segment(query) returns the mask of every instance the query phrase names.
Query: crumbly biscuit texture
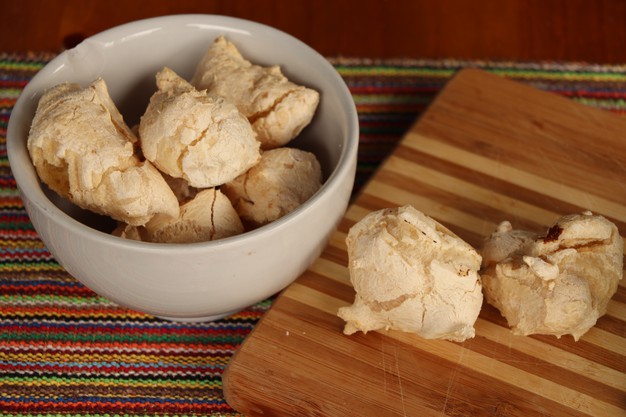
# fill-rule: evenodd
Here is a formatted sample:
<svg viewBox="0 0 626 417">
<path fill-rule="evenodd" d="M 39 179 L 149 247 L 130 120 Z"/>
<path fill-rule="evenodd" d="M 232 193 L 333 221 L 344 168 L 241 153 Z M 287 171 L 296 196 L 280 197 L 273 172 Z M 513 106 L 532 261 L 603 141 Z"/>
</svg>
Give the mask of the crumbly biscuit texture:
<svg viewBox="0 0 626 417">
<path fill-rule="evenodd" d="M 513 229 L 509 222 L 504 222 L 487 240 L 481 251 L 484 260 L 482 274 L 486 301 L 498 308 L 516 335 L 544 334 L 559 337 L 570 333 L 576 341 L 595 324 L 598 318 L 605 314 L 609 300 L 617 290 L 618 283 L 623 275 L 623 241 L 616 226 L 605 218 L 587 211 L 580 214 L 562 216 L 542 237 L 531 233 Z M 524 236 L 522 244 L 506 246 L 504 242 L 520 242 L 519 236 Z"/>
<path fill-rule="evenodd" d="M 411 206 L 396 207 L 370 213 L 351 228 L 346 239 L 349 259 L 350 278 L 356 293 L 353 305 L 339 309 L 338 316 L 346 322 L 344 329 L 345 334 L 383 329 L 392 329 L 415 333 L 425 338 L 462 341 L 475 336 L 474 324 L 481 309 L 483 298 L 478 270 L 482 260 L 477 251 L 444 226 Z"/>
<path fill-rule="evenodd" d="M 173 177 L 185 179 L 192 187 L 203 188 L 215 187 L 231 180 L 243 173 L 257 163 L 260 157 L 260 145 L 249 122 L 234 105 L 222 98 L 199 91 L 169 68 L 165 68 L 156 75 L 158 91 L 152 96 L 139 125 L 139 135 L 144 156 L 163 172 Z"/>
<path fill-rule="evenodd" d="M 27 144 L 32 161 L 41 180 L 61 196 L 68 199 L 78 206 L 132 225 L 144 224 L 158 214 L 171 218 L 178 216 L 178 202 L 161 175 L 149 162 L 139 160 L 134 151 L 137 138 L 128 127 L 110 97 L 104 80 L 98 79 L 86 87 L 68 83 L 60 84 L 45 92 L 40 100 L 31 127 Z"/>
<path fill-rule="evenodd" d="M 298 85 L 288 80 L 283 74 L 279 66 L 265 67 L 253 64 L 242 56 L 234 44 L 221 35 L 211 45 L 199 63 L 191 82 L 197 88 L 222 97 L 235 104 L 250 121 L 264 150 L 285 145 L 294 138 L 311 122 L 320 100 L 319 93 L 313 89 Z"/>
<path fill-rule="evenodd" d="M 322 179 L 321 167 L 315 155 L 309 152 L 294 148 L 282 147 L 263 152 L 259 163 L 245 173 L 221 187 L 224 192 L 230 199 L 241 218 L 252 227 L 257 227 L 274 221 L 293 211 L 311 197 L 321 187 Z"/>
<path fill-rule="evenodd" d="M 228 199 L 216 188 L 200 190 L 193 198 L 181 204 L 179 217 L 173 220 L 162 217 L 156 217 L 143 227 L 130 227 L 124 224 L 119 224 L 113 234 L 124 238 L 157 243 L 192 243 L 210 241 L 237 235 L 244 232 L 243 224 Z"/>
</svg>

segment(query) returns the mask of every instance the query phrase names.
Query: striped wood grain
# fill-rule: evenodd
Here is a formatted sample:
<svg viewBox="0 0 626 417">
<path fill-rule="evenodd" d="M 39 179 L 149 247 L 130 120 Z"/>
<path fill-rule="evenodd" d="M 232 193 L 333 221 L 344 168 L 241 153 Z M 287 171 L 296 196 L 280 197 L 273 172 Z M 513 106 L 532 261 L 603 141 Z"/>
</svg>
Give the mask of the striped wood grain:
<svg viewBox="0 0 626 417">
<path fill-rule="evenodd" d="M 485 303 L 476 325 L 477 337 L 462 343 L 423 339 L 415 335 L 393 331 L 343 336 L 343 322 L 335 316 L 338 308 L 351 303 L 355 295 L 349 281 L 345 237 L 350 226 L 372 210 L 411 204 L 443 223 L 477 248 L 500 220 L 508 219 L 516 226 L 541 231 L 562 214 L 589 209 L 614 221 L 626 236 L 626 119 L 477 70 L 463 70 L 452 80 L 363 190 L 348 212 L 320 258 L 296 282 L 283 292 L 231 361 L 224 376 L 224 393 L 229 404 L 246 415 L 309 416 L 626 416 L 626 280 L 622 280 L 605 316 L 576 343 L 571 337 L 513 336 L 497 310 Z"/>
</svg>

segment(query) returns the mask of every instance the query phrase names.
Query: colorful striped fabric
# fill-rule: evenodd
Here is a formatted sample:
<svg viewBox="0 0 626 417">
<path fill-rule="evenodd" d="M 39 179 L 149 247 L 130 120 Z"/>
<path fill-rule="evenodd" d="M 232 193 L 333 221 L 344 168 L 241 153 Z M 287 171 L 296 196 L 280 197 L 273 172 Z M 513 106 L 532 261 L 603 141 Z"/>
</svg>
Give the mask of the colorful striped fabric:
<svg viewBox="0 0 626 417">
<path fill-rule="evenodd" d="M 17 191 L 6 156 L 6 131 L 11 109 L 24 86 L 54 55 L 48 54 L 0 54 L 0 415 L 14 416 L 239 416 L 226 404 L 221 391 L 221 375 L 234 351 L 272 304 L 271 298 L 232 316 L 212 323 L 188 324 L 167 322 L 120 307 L 82 286 L 58 265 L 39 239 L 25 212 Z M 449 79 L 460 67 L 477 67 L 617 113 L 626 114 L 626 66 L 544 62 L 501 62 L 445 60 L 383 60 L 328 58 L 346 81 L 356 101 L 361 127 L 361 141 L 356 188 L 363 184 Z"/>
</svg>

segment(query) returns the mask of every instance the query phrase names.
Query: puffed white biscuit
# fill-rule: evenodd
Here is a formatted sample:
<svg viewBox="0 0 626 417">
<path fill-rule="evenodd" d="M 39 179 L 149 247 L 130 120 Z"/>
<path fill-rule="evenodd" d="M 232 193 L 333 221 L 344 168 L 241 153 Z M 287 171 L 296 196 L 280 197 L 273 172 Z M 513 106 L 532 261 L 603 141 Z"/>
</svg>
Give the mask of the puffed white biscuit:
<svg viewBox="0 0 626 417">
<path fill-rule="evenodd" d="M 513 332 L 520 335 L 543 334 L 559 337 L 570 333 L 576 341 L 591 328 L 606 311 L 609 300 L 617 290 L 618 283 L 623 274 L 623 241 L 616 226 L 605 218 L 588 212 L 563 216 L 542 236 L 513 229 L 509 222 L 503 222 L 487 240 L 481 251 L 483 258 L 482 274 L 486 301 L 496 307 L 506 319 Z M 519 236 L 524 236 L 522 244 L 508 246 L 504 243 L 514 240 L 519 242 Z"/>
<path fill-rule="evenodd" d="M 348 250 L 350 279 L 356 292 L 353 306 L 339 308 L 338 316 L 345 321 L 344 333 L 349 335 L 358 331 L 366 332 L 381 329 L 392 329 L 415 333 L 427 339 L 445 339 L 459 342 L 475 336 L 474 325 L 481 309 L 483 298 L 478 270 L 482 259 L 473 248 L 444 226 L 411 206 L 404 206 L 372 212 L 355 224 L 349 231 L 346 241 Z"/>
<path fill-rule="evenodd" d="M 80 207 L 134 225 L 142 225 L 158 214 L 171 218 L 178 216 L 178 202 L 161 175 L 150 162 L 139 160 L 134 151 L 137 138 L 128 127 L 110 97 L 104 80 L 98 79 L 83 89 L 79 84 L 64 83 L 57 85 L 44 93 L 39 102 L 31 127 L 27 144 L 32 161 L 41 180 L 57 193 Z"/>
<path fill-rule="evenodd" d="M 206 89 L 209 93 L 218 95 L 235 104 L 250 121 L 264 150 L 285 145 L 299 134 L 312 120 L 320 100 L 318 91 L 291 82 L 283 75 L 279 66 L 265 67 L 253 64 L 242 56 L 234 44 L 221 35 L 214 41 L 198 64 L 191 82 L 198 89 Z"/>
<path fill-rule="evenodd" d="M 169 68 L 165 68 L 156 75 L 158 90 L 151 98 L 148 106 L 140 121 L 139 130 L 142 152 L 159 170 L 173 177 L 185 179 L 193 188 L 208 188 L 218 186 L 235 178 L 257 163 L 260 157 L 260 145 L 248 120 L 239 112 L 235 106 L 220 97 L 208 95 L 203 91 L 199 91 Z"/>
<path fill-rule="evenodd" d="M 274 221 L 291 212 L 310 198 L 321 186 L 322 178 L 321 167 L 315 155 L 309 152 L 295 148 L 283 147 L 263 152 L 259 163 L 243 174 L 232 181 L 223 185 L 221 189 L 231 201 L 242 220 L 252 227 L 257 227 Z"/>
</svg>

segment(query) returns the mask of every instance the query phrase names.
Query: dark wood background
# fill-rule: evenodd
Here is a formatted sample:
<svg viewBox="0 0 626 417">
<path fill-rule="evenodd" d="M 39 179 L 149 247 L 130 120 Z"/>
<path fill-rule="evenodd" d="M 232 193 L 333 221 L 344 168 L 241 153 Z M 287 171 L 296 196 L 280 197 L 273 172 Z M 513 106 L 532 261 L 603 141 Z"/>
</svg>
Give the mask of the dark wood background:
<svg viewBox="0 0 626 417">
<path fill-rule="evenodd" d="M 168 14 L 191 13 L 221 14 L 249 19 L 271 25 L 289 33 L 304 41 L 326 56 L 444 58 L 519 60 L 563 60 L 599 63 L 626 63 L 626 0 L 127 0 L 1 0 L 0 5 L 2 20 L 0 27 L 0 51 L 57 51 L 74 45 L 85 37 L 115 25 L 142 18 Z"/>
</svg>

